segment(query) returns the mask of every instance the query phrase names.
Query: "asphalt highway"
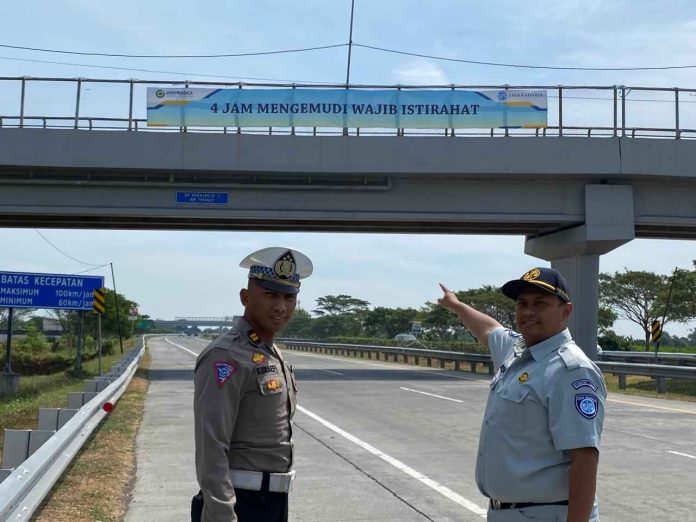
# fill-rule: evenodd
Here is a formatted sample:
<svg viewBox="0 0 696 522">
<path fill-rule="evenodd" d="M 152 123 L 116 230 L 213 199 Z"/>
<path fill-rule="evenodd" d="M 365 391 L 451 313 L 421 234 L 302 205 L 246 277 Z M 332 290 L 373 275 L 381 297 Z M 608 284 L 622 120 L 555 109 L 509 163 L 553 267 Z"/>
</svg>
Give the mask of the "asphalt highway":
<svg viewBox="0 0 696 522">
<path fill-rule="evenodd" d="M 294 432 L 297 478 L 291 497 L 291 520 L 304 522 L 375 521 L 463 521 L 485 520 L 486 499 L 478 492 L 473 478 L 479 431 L 488 389 L 488 378 L 463 372 L 419 368 L 399 364 L 288 351 L 284 355 L 295 368 L 300 390 Z M 696 521 L 693 504 L 696 499 L 696 403 L 609 394 L 598 480 L 598 494 L 602 521 Z M 138 437 L 137 480 L 126 521 L 187 520 L 191 495 L 197 492 L 193 462 L 192 397 L 192 369 L 196 356 L 208 343 L 200 339 L 172 336 L 148 341 L 153 359 L 142 427 Z"/>
</svg>

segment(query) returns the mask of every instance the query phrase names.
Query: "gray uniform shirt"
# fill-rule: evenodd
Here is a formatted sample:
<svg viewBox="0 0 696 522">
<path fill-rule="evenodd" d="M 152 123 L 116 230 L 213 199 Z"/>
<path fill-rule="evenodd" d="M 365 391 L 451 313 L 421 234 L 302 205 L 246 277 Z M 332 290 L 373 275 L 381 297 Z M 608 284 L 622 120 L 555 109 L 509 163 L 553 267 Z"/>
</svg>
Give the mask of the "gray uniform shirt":
<svg viewBox="0 0 696 522">
<path fill-rule="evenodd" d="M 211 343 L 198 357 L 194 374 L 194 413 L 195 455 L 197 478 L 204 497 L 203 522 L 228 522 L 237 520 L 234 510 L 235 495 L 229 471 L 233 469 L 282 473 L 290 471 L 293 463 L 293 452 L 291 419 L 295 412 L 297 388 L 292 368 L 283 361 L 280 352 L 273 346 L 267 346 L 260 341 L 246 321 L 240 320 L 234 328 Z"/>
<path fill-rule="evenodd" d="M 498 328 L 490 334 L 488 342 L 492 358 L 497 371 L 492 381 L 480 437 L 476 469 L 476 482 L 483 495 L 505 502 L 524 502 L 541 503 L 567 500 L 569 495 L 570 450 L 585 447 L 599 448 L 603 422 L 606 388 L 601 371 L 573 341 L 567 329 L 527 349 L 520 335 L 506 328 Z"/>
</svg>

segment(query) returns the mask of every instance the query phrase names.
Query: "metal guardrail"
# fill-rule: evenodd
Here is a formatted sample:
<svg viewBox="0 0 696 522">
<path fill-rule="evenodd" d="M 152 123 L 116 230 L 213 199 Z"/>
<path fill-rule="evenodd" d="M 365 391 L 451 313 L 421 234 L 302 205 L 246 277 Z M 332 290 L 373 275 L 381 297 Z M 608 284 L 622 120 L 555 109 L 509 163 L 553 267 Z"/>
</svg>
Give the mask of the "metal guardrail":
<svg viewBox="0 0 696 522">
<path fill-rule="evenodd" d="M 604 351 L 601 357 L 601 361 L 645 362 L 664 364 L 675 364 L 681 366 L 696 366 L 696 353 L 662 352 L 658 352 L 657 356 L 652 352 L 618 351 Z"/>
<path fill-rule="evenodd" d="M 0 94 L 9 89 L 18 89 L 16 113 L 0 114 L 0 127 L 138 131 L 209 132 L 262 134 L 316 135 L 476 136 L 526 136 L 645 137 L 679 139 L 696 137 L 696 89 L 635 86 L 521 85 L 350 85 L 351 89 L 501 90 L 516 89 L 542 89 L 548 91 L 549 109 L 549 126 L 542 129 L 454 129 L 415 130 L 401 129 L 384 130 L 301 128 L 252 128 L 226 127 L 219 129 L 188 127 L 159 127 L 148 130 L 144 115 L 146 104 L 146 86 L 163 86 L 238 88 L 282 88 L 345 89 L 347 85 L 225 82 L 200 81 L 124 80 L 48 77 L 0 77 Z M 66 115 L 35 114 L 48 108 L 33 109 L 48 98 L 55 107 L 56 90 L 63 90 L 66 85 L 71 99 L 65 98 Z M 105 90 L 111 105 L 98 104 L 98 114 L 84 115 L 85 109 L 100 88 Z M 38 102 L 33 102 L 31 90 L 52 84 L 50 96 L 41 95 Z M 116 93 L 104 85 L 119 85 L 122 92 Z M 115 109 L 119 110 L 116 116 L 102 114 Z"/>
<path fill-rule="evenodd" d="M 489 354 L 480 354 L 453 352 L 435 350 L 380 346 L 374 345 L 359 345 L 302 341 L 287 339 L 279 339 L 288 349 L 341 355 L 365 357 L 366 353 L 370 360 L 374 353 L 377 360 L 389 360 L 389 355 L 393 356 L 394 362 L 398 362 L 398 357 L 402 356 L 404 362 L 408 363 L 410 357 L 414 357 L 416 366 L 420 364 L 420 358 L 424 356 L 428 367 L 432 367 L 432 360 L 440 360 L 439 366 L 444 367 L 444 362 L 454 362 L 456 371 L 460 369 L 461 362 L 468 362 L 471 366 L 471 371 L 475 372 L 478 364 L 488 365 L 489 374 L 493 375 L 493 363 Z M 648 376 L 654 378 L 657 393 L 662 393 L 666 392 L 666 378 L 696 380 L 696 368 L 691 366 L 643 364 L 607 361 L 603 360 L 595 362 L 604 373 L 612 373 L 618 376 L 620 389 L 626 389 L 626 376 L 631 375 Z M 611 355 L 618 353 L 628 357 L 634 356 L 643 352 L 607 352 Z"/>
<path fill-rule="evenodd" d="M 696 368 L 685 366 L 647 364 L 627 363 L 607 361 L 598 361 L 597 364 L 604 373 L 611 373 L 619 377 L 619 389 L 626 389 L 626 375 L 632 375 L 647 376 L 652 377 L 655 381 L 656 391 L 661 394 L 666 392 L 666 378 L 696 380 Z"/>
<path fill-rule="evenodd" d="M 145 348 L 147 336 L 143 336 L 142 346 L 131 351 L 116 365 L 119 375 L 102 391 L 78 410 L 79 411 L 25 461 L 14 469 L 10 475 L 0 483 L 0 520 L 29 520 L 32 515 L 69 465 L 97 426 L 107 414 L 104 407 L 107 403 L 114 405 L 124 392 L 136 370 Z"/>
<path fill-rule="evenodd" d="M 436 350 L 370 345 L 362 345 L 331 343 L 324 343 L 279 339 L 278 342 L 285 344 L 287 348 L 300 351 L 312 351 L 340 355 L 354 355 L 371 359 L 374 353 L 377 360 L 381 360 L 382 354 L 387 362 L 392 355 L 394 362 L 398 362 L 399 355 L 407 363 L 412 356 L 416 365 L 420 365 L 420 359 L 424 358 L 427 366 L 432 367 L 433 360 L 440 361 L 441 368 L 445 362 L 453 362 L 456 370 L 460 369 L 462 362 L 470 364 L 470 370 L 476 373 L 477 365 L 482 364 L 488 367 L 488 373 L 493 376 L 494 368 L 490 355 Z"/>
</svg>

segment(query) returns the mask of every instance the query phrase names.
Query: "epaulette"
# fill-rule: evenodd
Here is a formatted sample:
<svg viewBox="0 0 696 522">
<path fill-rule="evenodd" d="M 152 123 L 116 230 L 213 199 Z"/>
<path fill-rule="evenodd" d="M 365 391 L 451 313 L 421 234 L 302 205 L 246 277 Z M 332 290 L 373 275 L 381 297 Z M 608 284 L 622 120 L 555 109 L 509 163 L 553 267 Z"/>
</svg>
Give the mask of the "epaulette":
<svg viewBox="0 0 696 522">
<path fill-rule="evenodd" d="M 247 331 L 247 336 L 252 344 L 255 346 L 259 346 L 262 344 L 262 340 L 258 334 L 252 329 L 251 329 Z"/>
<path fill-rule="evenodd" d="M 572 348 L 572 345 L 563 345 L 559 350 L 559 355 L 564 362 L 568 370 L 573 370 L 579 368 L 581 365 L 581 360 Z"/>
</svg>

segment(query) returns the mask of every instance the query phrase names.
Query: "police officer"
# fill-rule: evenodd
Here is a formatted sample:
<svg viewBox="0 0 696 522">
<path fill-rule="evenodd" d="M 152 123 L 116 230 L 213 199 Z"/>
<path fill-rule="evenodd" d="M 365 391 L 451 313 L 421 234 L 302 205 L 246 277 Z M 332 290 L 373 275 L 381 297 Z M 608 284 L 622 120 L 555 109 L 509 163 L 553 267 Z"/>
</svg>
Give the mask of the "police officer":
<svg viewBox="0 0 696 522">
<path fill-rule="evenodd" d="M 565 278 L 553 268 L 533 268 L 518 279 L 507 282 L 502 288 L 503 294 L 516 301 L 516 320 L 518 333 L 502 327 L 496 320 L 459 301 L 454 293 L 441 284 L 444 295 L 439 301 L 442 306 L 457 314 L 464 324 L 490 351 L 496 372 L 492 380 L 480 437 L 476 469 L 476 480 L 481 493 L 490 499 L 487 520 L 496 522 L 525 520 L 584 522 L 599 520 L 595 495 L 597 469 L 606 395 L 606 387 L 600 370 L 573 341 L 566 325 L 573 308 Z"/>
<path fill-rule="evenodd" d="M 288 493 L 294 477 L 292 431 L 291 420 L 295 411 L 297 387 L 292 369 L 273 342 L 275 334 L 288 323 L 294 311 L 301 280 L 312 273 L 312 263 L 304 254 L 288 248 L 272 247 L 253 252 L 241 262 L 240 266 L 249 269 L 248 286 L 240 291 L 241 302 L 245 308 L 244 314 L 234 327 L 207 346 L 198 357 L 194 373 L 194 415 L 196 472 L 201 491 L 192 501 L 192 519 L 207 522 L 282 522 L 288 520 Z"/>
</svg>

